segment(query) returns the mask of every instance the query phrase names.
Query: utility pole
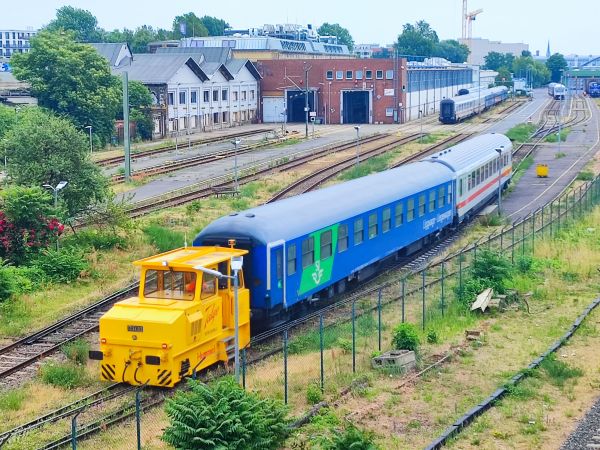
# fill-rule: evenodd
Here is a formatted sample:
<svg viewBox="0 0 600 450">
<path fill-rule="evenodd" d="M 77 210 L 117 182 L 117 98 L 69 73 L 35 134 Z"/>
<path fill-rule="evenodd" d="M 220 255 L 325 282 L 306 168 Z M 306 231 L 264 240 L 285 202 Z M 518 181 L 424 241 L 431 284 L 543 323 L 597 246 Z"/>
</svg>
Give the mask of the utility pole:
<svg viewBox="0 0 600 450">
<path fill-rule="evenodd" d="M 308 131 L 309 113 L 309 100 L 308 96 L 309 94 L 308 77 L 308 73 L 310 69 L 305 67 L 304 71 L 305 79 L 305 132 L 305 136 L 308 140 L 309 133 Z"/>
<path fill-rule="evenodd" d="M 129 183 L 131 176 L 131 160 L 130 147 L 129 124 L 129 112 L 128 89 L 128 72 L 124 70 L 123 75 L 123 111 L 124 141 L 124 148 L 125 176 L 125 181 Z"/>
</svg>

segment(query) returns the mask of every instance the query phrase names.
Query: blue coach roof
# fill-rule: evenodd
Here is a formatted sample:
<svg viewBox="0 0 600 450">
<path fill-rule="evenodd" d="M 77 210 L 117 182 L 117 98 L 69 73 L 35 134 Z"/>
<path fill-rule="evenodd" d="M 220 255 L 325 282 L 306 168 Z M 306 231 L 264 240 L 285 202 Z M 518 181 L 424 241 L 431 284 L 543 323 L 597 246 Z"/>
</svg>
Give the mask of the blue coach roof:
<svg viewBox="0 0 600 450">
<path fill-rule="evenodd" d="M 482 89 L 479 91 L 474 92 L 464 95 L 452 97 L 451 99 L 445 99 L 447 100 L 451 100 L 457 103 L 469 102 L 473 100 L 485 99 L 486 96 L 493 94 L 497 94 L 503 92 L 507 92 L 508 88 L 504 86 L 498 86 L 492 88 Z"/>
<path fill-rule="evenodd" d="M 454 175 L 448 168 L 440 164 L 429 164 L 425 162 L 418 162 L 382 172 L 254 208 L 218 219 L 202 230 L 194 241 L 194 245 L 202 245 L 203 239 L 212 237 L 217 238 L 249 237 L 264 244 L 282 239 L 289 240 L 323 228 L 421 191 L 452 180 Z"/>
<path fill-rule="evenodd" d="M 426 158 L 425 161 L 436 162 L 440 162 L 447 166 L 455 172 L 460 172 L 475 164 L 492 157 L 497 157 L 498 155 L 495 149 L 504 147 L 503 152 L 510 151 L 512 147 L 511 141 L 505 136 L 501 134 L 492 133 L 477 136 Z"/>
</svg>

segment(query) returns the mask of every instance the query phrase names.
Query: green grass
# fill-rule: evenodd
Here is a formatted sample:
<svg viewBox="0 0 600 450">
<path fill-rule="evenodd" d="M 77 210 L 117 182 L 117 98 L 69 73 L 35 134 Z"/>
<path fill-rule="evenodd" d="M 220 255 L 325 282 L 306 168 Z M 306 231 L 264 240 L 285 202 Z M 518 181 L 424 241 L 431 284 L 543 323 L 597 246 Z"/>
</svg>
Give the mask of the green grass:
<svg viewBox="0 0 600 450">
<path fill-rule="evenodd" d="M 26 396 L 24 389 L 17 389 L 15 390 L 10 390 L 6 392 L 0 393 L 0 410 L 5 411 L 9 410 L 12 411 L 16 411 L 20 409 Z"/>
<path fill-rule="evenodd" d="M 536 126 L 532 124 L 527 124 L 525 123 L 517 125 L 509 130 L 506 135 L 509 139 L 515 143 L 522 143 L 527 142 L 532 135 L 535 130 L 536 130 Z"/>
<path fill-rule="evenodd" d="M 565 157 L 566 157 L 566 153 L 562 152 L 559 152 L 555 154 L 555 159 L 559 159 Z"/>
<path fill-rule="evenodd" d="M 575 178 L 579 181 L 592 181 L 594 178 L 594 173 L 590 171 L 581 171 L 577 176 L 577 178 Z"/>
<path fill-rule="evenodd" d="M 70 362 L 64 363 L 49 362 L 40 367 L 40 376 L 43 382 L 58 387 L 66 389 L 71 389 L 87 385 L 89 380 L 85 372 L 85 368 L 80 365 L 76 365 Z"/>
<path fill-rule="evenodd" d="M 298 143 L 302 142 L 302 139 L 298 138 L 289 138 L 276 144 L 270 147 L 275 148 L 279 148 L 298 144 Z"/>
<path fill-rule="evenodd" d="M 143 231 L 146 235 L 150 243 L 157 247 L 160 253 L 184 246 L 185 237 L 183 233 L 171 230 L 156 224 L 151 224 L 144 228 Z"/>
<path fill-rule="evenodd" d="M 435 134 L 426 134 L 421 138 L 420 138 L 418 142 L 424 144 L 431 144 L 435 142 L 439 139 L 439 136 Z"/>
<path fill-rule="evenodd" d="M 552 354 L 539 365 L 548 377 L 551 383 L 559 387 L 563 387 L 566 381 L 573 378 L 577 378 L 583 376 L 583 371 L 578 368 L 573 368 L 569 366 L 564 362 L 557 359 L 554 353 Z"/>
<path fill-rule="evenodd" d="M 61 348 L 61 350 L 66 357 L 71 361 L 75 363 L 83 365 L 87 363 L 88 359 L 88 353 L 90 349 L 90 345 L 84 338 L 79 338 L 75 340 L 63 345 Z"/>
<path fill-rule="evenodd" d="M 357 167 L 356 165 L 350 169 L 343 172 L 338 178 L 338 180 L 345 181 L 354 179 L 366 176 L 370 174 L 380 172 L 387 169 L 391 160 L 396 156 L 397 152 L 393 151 L 394 152 L 389 152 L 382 155 L 370 158 L 365 161 L 361 160 Z"/>
<path fill-rule="evenodd" d="M 545 142 L 552 143 L 557 143 L 558 141 L 559 133 L 550 133 L 544 140 Z M 560 138 L 561 142 L 565 142 L 566 140 L 568 135 L 570 134 L 571 130 L 570 128 L 565 128 L 561 130 L 560 134 Z"/>
</svg>

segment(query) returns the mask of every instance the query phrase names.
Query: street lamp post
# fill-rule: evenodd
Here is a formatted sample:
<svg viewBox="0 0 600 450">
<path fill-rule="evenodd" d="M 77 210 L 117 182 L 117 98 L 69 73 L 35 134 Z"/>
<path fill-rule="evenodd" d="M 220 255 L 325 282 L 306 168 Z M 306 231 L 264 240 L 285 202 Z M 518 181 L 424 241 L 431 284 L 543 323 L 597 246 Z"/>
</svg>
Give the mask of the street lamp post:
<svg viewBox="0 0 600 450">
<path fill-rule="evenodd" d="M 498 216 L 502 215 L 501 214 L 501 188 L 502 170 L 503 166 L 502 161 L 502 155 L 503 147 L 500 147 L 495 149 L 499 156 L 498 183 Z"/>
<path fill-rule="evenodd" d="M 359 137 L 360 126 L 357 125 L 353 127 L 356 131 L 357 136 L 356 139 L 356 166 L 357 168 L 359 164 L 359 160 L 360 140 L 360 135 Z"/>
<path fill-rule="evenodd" d="M 56 211 L 58 204 L 58 192 L 63 189 L 68 185 L 68 181 L 61 181 L 55 186 L 53 186 L 49 184 L 44 184 L 43 186 L 44 188 L 52 190 L 53 194 L 54 202 L 54 207 Z M 59 240 L 57 236 L 56 247 L 57 252 L 59 249 Z"/>
<path fill-rule="evenodd" d="M 421 144 L 422 143 L 423 137 L 423 111 L 421 110 L 419 110 L 420 126 L 420 136 L 419 140 Z"/>
<path fill-rule="evenodd" d="M 84 128 L 89 130 L 89 134 L 90 150 L 90 154 L 94 153 L 93 152 L 93 148 L 92 133 L 92 126 L 90 125 L 86 126 Z"/>
<path fill-rule="evenodd" d="M 332 83 L 330 80 L 328 83 L 328 106 L 327 115 L 328 113 L 327 122 L 329 124 L 331 124 L 331 87 Z"/>
<path fill-rule="evenodd" d="M 240 139 L 236 139 L 231 143 L 233 144 L 235 148 L 234 157 L 234 188 L 236 192 L 237 192 L 239 188 L 238 181 L 238 175 L 237 158 L 238 148 L 241 141 Z"/>
<path fill-rule="evenodd" d="M 238 295 L 239 287 L 238 274 L 243 265 L 243 256 L 235 256 L 231 258 L 231 270 L 233 271 L 233 275 L 227 275 L 215 270 L 209 269 L 202 266 L 195 266 L 194 268 L 200 271 L 217 277 L 218 278 L 223 278 L 233 280 L 234 286 L 234 356 L 235 378 L 238 385 L 240 381 L 239 346 L 239 306 Z"/>
</svg>

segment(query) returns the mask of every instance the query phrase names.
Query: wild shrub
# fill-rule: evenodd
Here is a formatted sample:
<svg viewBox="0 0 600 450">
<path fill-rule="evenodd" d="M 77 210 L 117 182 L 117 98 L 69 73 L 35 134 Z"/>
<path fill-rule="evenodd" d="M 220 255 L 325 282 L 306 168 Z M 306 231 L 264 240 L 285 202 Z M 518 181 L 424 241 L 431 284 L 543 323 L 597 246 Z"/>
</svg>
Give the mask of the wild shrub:
<svg viewBox="0 0 600 450">
<path fill-rule="evenodd" d="M 580 181 L 592 181 L 594 178 L 594 173 L 589 171 L 581 171 L 577 176 L 577 178 L 576 179 Z"/>
<path fill-rule="evenodd" d="M 64 239 L 61 243 L 64 248 L 70 247 L 77 248 L 92 248 L 98 250 L 107 250 L 115 248 L 122 249 L 127 248 L 127 239 L 114 232 L 105 232 L 98 230 L 83 230 Z"/>
<path fill-rule="evenodd" d="M 322 401 L 323 399 L 323 394 L 318 383 L 312 382 L 307 385 L 306 396 L 307 403 L 314 405 Z"/>
<path fill-rule="evenodd" d="M 341 349 L 343 353 L 347 354 L 352 352 L 352 341 L 349 339 L 343 338 L 339 337 L 336 342 L 337 346 Z"/>
<path fill-rule="evenodd" d="M 210 384 L 206 384 L 193 380 L 188 381 L 189 390 L 177 392 L 172 399 L 167 401 L 165 409 L 170 422 L 161 439 L 177 448 L 194 449 L 216 448 L 224 450 L 245 449 L 275 449 L 280 447 L 288 433 L 287 409 L 279 400 L 263 399 L 256 394 L 244 390 L 230 377 L 225 377 Z"/>
<path fill-rule="evenodd" d="M 415 325 L 408 323 L 402 323 L 393 328 L 392 344 L 395 350 L 406 350 L 417 351 L 420 344 L 419 336 Z"/>
<path fill-rule="evenodd" d="M 17 286 L 14 276 L 12 274 L 6 266 L 0 266 L 0 301 L 8 300 L 16 292 Z"/>
<path fill-rule="evenodd" d="M 66 357 L 71 361 L 77 364 L 84 365 L 88 362 L 88 355 L 90 348 L 90 344 L 84 339 L 80 338 L 65 344 L 61 348 L 61 350 Z"/>
<path fill-rule="evenodd" d="M 583 370 L 579 368 L 575 368 L 571 367 L 563 361 L 557 360 L 555 354 L 551 354 L 540 364 L 540 368 L 543 370 L 550 380 L 551 383 L 559 387 L 562 387 L 568 379 L 579 377 L 583 375 Z"/>
<path fill-rule="evenodd" d="M 45 277 L 50 281 L 58 283 L 68 283 L 75 280 L 85 271 L 89 269 L 89 264 L 82 254 L 74 250 L 64 249 L 59 251 L 50 249 L 47 249 L 33 261 L 33 266 L 44 273 Z"/>
<path fill-rule="evenodd" d="M 471 274 L 473 278 L 481 280 L 489 287 L 493 289 L 497 293 L 504 293 L 505 289 L 505 283 L 512 277 L 512 267 L 510 261 L 500 253 L 486 249 L 478 253 L 477 257 L 473 262 L 471 269 Z"/>
<path fill-rule="evenodd" d="M 434 344 L 439 342 L 439 337 L 436 331 L 436 330 L 431 329 L 433 330 L 429 330 L 427 334 L 427 342 L 431 344 Z"/>
<path fill-rule="evenodd" d="M 71 389 L 86 385 L 88 381 L 84 367 L 71 362 L 63 363 L 49 362 L 40 367 L 40 373 L 41 379 L 46 383 L 60 388 Z"/>
<path fill-rule="evenodd" d="M 192 215 L 201 211 L 203 205 L 201 200 L 195 200 L 190 203 L 186 205 L 186 211 L 188 215 Z"/>
<path fill-rule="evenodd" d="M 157 247 L 159 252 L 165 252 L 176 248 L 183 247 L 185 239 L 184 234 L 180 232 L 171 230 L 156 224 L 150 224 L 142 230 L 147 236 L 150 243 Z"/>
<path fill-rule="evenodd" d="M 375 435 L 372 431 L 362 430 L 350 423 L 341 433 L 334 433 L 330 445 L 325 446 L 325 450 L 346 450 L 350 449 L 355 450 L 376 450 L 380 448 L 375 442 Z"/>
<path fill-rule="evenodd" d="M 0 393 L 0 410 L 5 411 L 9 410 L 16 411 L 20 409 L 24 400 L 26 396 L 24 390 L 20 389 L 11 390 Z"/>
</svg>

